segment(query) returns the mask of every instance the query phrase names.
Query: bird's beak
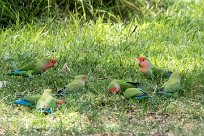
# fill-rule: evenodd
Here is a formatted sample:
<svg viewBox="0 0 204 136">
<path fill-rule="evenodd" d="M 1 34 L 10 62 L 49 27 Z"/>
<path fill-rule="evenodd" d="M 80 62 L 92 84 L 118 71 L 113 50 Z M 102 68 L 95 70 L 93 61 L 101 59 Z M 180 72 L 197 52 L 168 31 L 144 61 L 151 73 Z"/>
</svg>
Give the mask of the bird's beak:
<svg viewBox="0 0 204 136">
<path fill-rule="evenodd" d="M 137 60 L 137 63 L 140 65 L 141 62 Z"/>
</svg>

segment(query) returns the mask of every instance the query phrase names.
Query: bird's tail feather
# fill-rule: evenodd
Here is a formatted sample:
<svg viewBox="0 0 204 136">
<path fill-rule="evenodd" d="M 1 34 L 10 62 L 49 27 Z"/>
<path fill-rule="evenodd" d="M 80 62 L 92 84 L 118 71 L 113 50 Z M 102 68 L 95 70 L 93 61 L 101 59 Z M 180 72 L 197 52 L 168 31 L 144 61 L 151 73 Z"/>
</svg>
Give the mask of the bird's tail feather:
<svg viewBox="0 0 204 136">
<path fill-rule="evenodd" d="M 12 71 L 6 75 L 22 76 L 27 77 L 32 77 L 32 73 L 33 71 L 32 70 L 28 71 L 17 70 L 13 70 L 15 71 Z"/>
<path fill-rule="evenodd" d="M 15 71 L 11 71 L 11 73 L 6 74 L 8 75 L 22 75 L 22 71 L 20 70 L 13 70 Z"/>
<path fill-rule="evenodd" d="M 168 93 L 168 92 L 163 91 L 161 92 L 157 92 L 158 95 L 162 95 L 167 97 L 172 96 L 174 95 L 172 93 Z"/>
<path fill-rule="evenodd" d="M 156 93 L 160 93 L 164 92 L 164 87 L 160 88 L 160 89 L 156 91 Z"/>
<path fill-rule="evenodd" d="M 156 94 L 165 96 L 169 97 L 167 96 L 172 96 L 172 93 L 168 92 L 167 93 L 164 89 L 164 87 L 160 88 L 159 90 L 157 90 Z"/>
<path fill-rule="evenodd" d="M 140 99 L 153 98 L 151 96 L 147 95 L 142 95 L 138 96 L 135 96 L 136 99 L 140 100 Z"/>
<path fill-rule="evenodd" d="M 63 96 L 67 95 L 67 92 L 69 91 L 65 91 L 65 88 L 67 87 L 65 87 L 60 89 L 56 92 L 58 93 L 54 95 L 57 96 Z"/>
<path fill-rule="evenodd" d="M 33 106 L 30 102 L 23 100 L 17 100 L 13 103 L 16 104 L 32 107 Z"/>
</svg>

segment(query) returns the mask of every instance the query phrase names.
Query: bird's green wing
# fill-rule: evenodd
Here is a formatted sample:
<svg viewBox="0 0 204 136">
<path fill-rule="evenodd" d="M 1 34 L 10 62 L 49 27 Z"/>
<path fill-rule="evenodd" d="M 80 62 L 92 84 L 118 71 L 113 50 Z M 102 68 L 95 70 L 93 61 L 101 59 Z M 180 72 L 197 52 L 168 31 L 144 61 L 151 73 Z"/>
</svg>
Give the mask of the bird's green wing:
<svg viewBox="0 0 204 136">
<path fill-rule="evenodd" d="M 169 80 L 165 83 L 164 87 L 164 91 L 170 93 L 172 93 L 178 91 L 180 89 L 181 89 L 180 81 L 178 80 Z"/>
<path fill-rule="evenodd" d="M 25 96 L 24 95 L 23 100 L 25 100 L 29 102 L 34 105 L 36 105 L 37 101 L 40 99 L 41 95 L 36 95 L 34 96 Z"/>
<path fill-rule="evenodd" d="M 34 60 L 29 63 L 19 68 L 19 70 L 25 71 L 30 70 L 31 70 L 35 69 L 37 65 L 37 61 L 39 60 Z"/>
<path fill-rule="evenodd" d="M 153 74 L 156 79 L 165 78 L 169 78 L 173 72 L 169 71 L 165 69 L 159 68 L 155 66 L 152 67 Z"/>
<path fill-rule="evenodd" d="M 42 59 L 38 59 L 34 60 L 31 62 L 19 68 L 19 70 L 24 70 L 25 71 L 29 70 L 33 70 L 38 73 L 39 72 L 41 72 L 43 68 L 50 60 L 49 58 L 46 58 Z"/>
<path fill-rule="evenodd" d="M 67 85 L 65 86 L 65 90 L 68 91 L 79 91 L 83 90 L 84 86 L 81 82 L 80 80 L 75 80 L 73 81 Z"/>
<path fill-rule="evenodd" d="M 144 95 L 144 92 L 140 91 L 142 90 L 138 88 L 129 88 L 125 90 L 124 95 L 126 98 L 130 98 L 136 96 Z"/>
</svg>

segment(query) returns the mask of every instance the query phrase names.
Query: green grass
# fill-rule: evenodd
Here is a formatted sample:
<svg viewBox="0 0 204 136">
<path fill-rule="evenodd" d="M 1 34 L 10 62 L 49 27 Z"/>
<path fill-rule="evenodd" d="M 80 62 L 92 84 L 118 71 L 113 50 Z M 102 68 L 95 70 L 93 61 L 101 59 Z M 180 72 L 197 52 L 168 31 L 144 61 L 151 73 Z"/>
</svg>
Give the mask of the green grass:
<svg viewBox="0 0 204 136">
<path fill-rule="evenodd" d="M 0 39 L 0 62 L 1 70 L 0 81 L 7 81 L 10 83 L 5 87 L 0 89 L 0 135 L 71 135 L 108 134 L 119 135 L 136 134 L 140 136 L 161 134 L 162 135 L 202 135 L 204 127 L 204 73 L 203 69 L 204 61 L 204 15 L 204 3 L 184 2 L 180 2 L 167 9 L 166 12 L 150 17 L 145 17 L 142 19 L 136 18 L 128 23 L 124 24 L 120 22 L 116 23 L 105 23 L 99 18 L 95 23 L 91 21 L 83 24 L 78 19 L 74 18 L 63 21 L 47 20 L 45 23 L 40 21 L 22 26 L 13 27 L 1 32 Z M 28 95 L 42 93 L 43 89 L 52 88 L 54 91 L 70 82 L 74 76 L 79 74 L 87 74 L 90 81 L 85 90 L 81 92 L 74 92 L 65 98 L 66 104 L 53 114 L 47 115 L 42 115 L 24 107 L 11 105 L 10 101 L 14 100 L 16 95 L 23 92 Z M 147 54 L 154 64 L 161 68 L 172 70 L 178 70 L 182 72 L 182 89 L 179 98 L 165 98 L 154 95 L 153 91 L 161 86 L 163 82 L 157 83 L 156 81 L 152 82 L 146 79 L 139 73 L 135 59 L 136 56 L 142 53 Z M 12 67 L 12 63 L 16 62 L 17 67 L 26 63 L 35 58 L 40 58 L 54 55 L 58 58 L 58 67 L 49 70 L 43 74 L 30 79 L 19 77 L 12 77 L 6 75 Z M 108 83 L 113 79 L 122 79 L 130 81 L 139 81 L 143 83 L 146 91 L 153 96 L 152 100 L 146 101 L 126 100 L 122 95 L 112 95 L 107 92 Z M 61 68 L 66 61 L 71 69 L 70 73 L 64 74 L 61 72 Z M 132 31 L 137 23 L 139 27 L 133 34 Z M 54 49 L 58 52 L 54 54 L 50 51 Z"/>
<path fill-rule="evenodd" d="M 136 16 L 151 15 L 161 12 L 165 11 L 166 9 L 174 4 L 174 0 L 159 0 L 155 1 L 145 0 L 113 0 L 109 1 L 105 0 L 68 0 L 70 1 L 64 0 L 23 0 L 19 1 L 13 0 L 0 0 L 0 27 L 8 28 L 9 26 L 15 24 L 16 26 L 32 22 L 36 20 L 48 18 L 54 18 L 56 19 L 65 18 L 75 14 L 80 17 L 82 21 L 96 20 L 101 17 L 103 17 L 103 20 L 115 21 L 120 20 L 128 20 Z"/>
</svg>

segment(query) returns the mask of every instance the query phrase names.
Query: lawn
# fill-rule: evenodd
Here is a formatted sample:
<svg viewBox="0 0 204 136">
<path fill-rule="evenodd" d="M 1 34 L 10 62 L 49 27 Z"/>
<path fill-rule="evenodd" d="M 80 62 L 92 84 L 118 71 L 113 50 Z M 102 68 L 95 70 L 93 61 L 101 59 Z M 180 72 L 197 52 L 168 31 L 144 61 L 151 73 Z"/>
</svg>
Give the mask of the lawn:
<svg viewBox="0 0 204 136">
<path fill-rule="evenodd" d="M 0 88 L 0 135 L 105 135 L 152 135 L 156 136 L 163 135 L 204 135 L 204 35 L 204 5 L 203 1 L 193 2 L 182 1 L 176 3 L 170 7 L 164 12 L 150 17 L 138 18 L 133 18 L 131 21 L 124 23 L 118 19 L 118 23 L 105 22 L 100 17 L 96 22 L 92 21 L 81 23 L 79 19 L 74 17 L 62 20 L 56 20 L 48 19 L 31 23 L 24 25 L 13 26 L 5 30 L 2 30 L 0 36 L 0 64 L 1 70 L 0 81 L 8 81 L 7 87 Z M 46 115 L 41 114 L 22 106 L 11 105 L 11 101 L 15 100 L 16 95 L 22 93 L 29 95 L 41 93 L 45 88 L 51 88 L 55 92 L 60 88 L 72 81 L 74 76 L 80 74 L 84 74 L 88 75 L 89 81 L 85 89 L 80 92 L 70 92 L 70 95 L 64 98 L 66 103 L 52 114 Z M 142 76 L 138 69 L 136 58 L 139 54 L 146 54 L 155 66 L 173 71 L 178 70 L 182 72 L 182 88 L 178 97 L 168 98 L 155 95 L 153 92 L 162 86 L 163 81 L 151 81 Z M 153 99 L 146 101 L 140 101 L 132 99 L 127 99 L 122 95 L 115 95 L 108 93 L 107 88 L 109 82 L 114 79 L 121 79 L 131 81 L 138 81 L 142 83 L 145 91 L 151 95 Z M 58 61 L 57 67 L 50 69 L 42 75 L 37 75 L 32 78 L 26 78 L 5 75 L 14 67 L 18 67 L 36 58 L 48 57 L 46 56 L 55 56 Z M 65 74 L 61 70 L 66 61 L 71 71 Z M 136 30 L 132 32 L 136 25 L 138 25 Z M 56 53 L 51 51 L 56 49 Z"/>
</svg>

